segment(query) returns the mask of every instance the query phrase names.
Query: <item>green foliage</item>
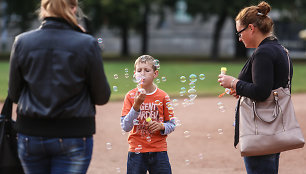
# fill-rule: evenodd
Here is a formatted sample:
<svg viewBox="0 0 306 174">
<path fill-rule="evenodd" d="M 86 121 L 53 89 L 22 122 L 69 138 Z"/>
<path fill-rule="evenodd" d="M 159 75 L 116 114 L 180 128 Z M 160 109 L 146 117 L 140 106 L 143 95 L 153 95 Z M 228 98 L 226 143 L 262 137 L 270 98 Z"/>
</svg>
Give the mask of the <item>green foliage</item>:
<svg viewBox="0 0 306 174">
<path fill-rule="evenodd" d="M 7 15 L 9 20 L 9 23 L 13 15 L 15 15 L 14 18 L 15 21 L 12 21 L 12 22 L 17 24 L 17 27 L 21 29 L 22 32 L 26 31 L 30 26 L 31 24 L 30 20 L 31 22 L 35 17 L 36 19 L 36 12 L 35 14 L 36 9 L 38 9 L 40 2 L 41 1 L 35 0 L 21 0 L 23 1 L 17 0 L 5 0 L 3 1 L 7 4 L 7 8 L 5 10 L 5 15 Z"/>
</svg>

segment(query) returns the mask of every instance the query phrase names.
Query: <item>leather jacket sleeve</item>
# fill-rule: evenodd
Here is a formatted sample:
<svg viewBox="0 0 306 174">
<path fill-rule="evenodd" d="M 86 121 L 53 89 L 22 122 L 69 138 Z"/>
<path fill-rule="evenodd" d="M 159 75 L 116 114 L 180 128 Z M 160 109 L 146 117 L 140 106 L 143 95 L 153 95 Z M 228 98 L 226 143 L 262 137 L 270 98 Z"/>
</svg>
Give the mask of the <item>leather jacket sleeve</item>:
<svg viewBox="0 0 306 174">
<path fill-rule="evenodd" d="M 17 37 L 13 45 L 10 60 L 10 72 L 9 77 L 10 75 L 9 82 L 9 88 L 10 86 L 8 93 L 11 100 L 15 103 L 17 103 L 25 84 L 23 78 L 21 74 L 17 57 L 18 57 L 18 42 L 19 44 Z"/>
<path fill-rule="evenodd" d="M 106 103 L 107 103 L 110 97 L 110 93 L 111 93 L 109 85 L 106 77 L 104 71 L 103 62 L 102 64 L 101 50 L 96 41 L 95 43 L 94 41 L 92 51 L 93 55 L 90 59 L 90 64 L 88 68 L 88 84 L 93 104 L 102 105 Z"/>
</svg>

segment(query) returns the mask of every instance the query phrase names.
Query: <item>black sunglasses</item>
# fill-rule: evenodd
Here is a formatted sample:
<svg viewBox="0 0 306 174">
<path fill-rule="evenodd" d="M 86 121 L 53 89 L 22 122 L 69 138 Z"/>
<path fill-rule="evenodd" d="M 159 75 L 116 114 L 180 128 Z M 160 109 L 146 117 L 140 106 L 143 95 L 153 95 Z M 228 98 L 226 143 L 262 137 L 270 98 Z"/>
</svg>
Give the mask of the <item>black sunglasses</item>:
<svg viewBox="0 0 306 174">
<path fill-rule="evenodd" d="M 247 26 L 235 34 L 240 38 L 241 37 L 241 33 L 247 29 L 248 28 L 248 24 Z"/>
</svg>

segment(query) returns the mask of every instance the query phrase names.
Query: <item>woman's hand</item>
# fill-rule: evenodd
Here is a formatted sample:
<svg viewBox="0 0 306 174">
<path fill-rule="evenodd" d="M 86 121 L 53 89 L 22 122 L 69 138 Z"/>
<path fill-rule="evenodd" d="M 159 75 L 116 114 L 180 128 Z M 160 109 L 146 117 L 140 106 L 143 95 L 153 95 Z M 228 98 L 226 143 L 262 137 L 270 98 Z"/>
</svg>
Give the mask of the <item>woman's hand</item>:
<svg viewBox="0 0 306 174">
<path fill-rule="evenodd" d="M 156 121 L 152 121 L 151 123 L 150 121 L 148 128 L 151 133 L 162 130 L 166 129 L 165 128 L 163 124 L 163 123 L 158 122 Z"/>
<path fill-rule="evenodd" d="M 238 81 L 237 79 L 233 77 L 228 75 L 221 74 L 217 77 L 219 77 L 218 80 L 218 81 L 220 84 L 220 86 L 223 86 L 225 88 L 233 88 L 235 89 L 237 81 Z"/>
</svg>

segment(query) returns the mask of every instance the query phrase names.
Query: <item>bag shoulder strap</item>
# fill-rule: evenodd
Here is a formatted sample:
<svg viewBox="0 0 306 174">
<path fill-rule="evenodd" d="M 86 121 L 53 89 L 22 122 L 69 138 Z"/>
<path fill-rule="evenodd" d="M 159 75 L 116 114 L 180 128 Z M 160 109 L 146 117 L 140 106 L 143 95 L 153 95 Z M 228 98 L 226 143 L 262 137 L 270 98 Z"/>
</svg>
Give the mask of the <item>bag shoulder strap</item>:
<svg viewBox="0 0 306 174">
<path fill-rule="evenodd" d="M 290 69 L 291 62 L 289 57 L 289 53 L 288 49 L 287 49 L 283 46 L 282 46 L 284 49 L 287 55 L 289 69 L 288 76 L 288 86 L 291 92 L 291 77 L 290 79 L 291 71 L 291 67 Z"/>
<path fill-rule="evenodd" d="M 13 104 L 12 100 L 8 97 L 7 97 L 4 103 L 3 107 L 1 111 L 1 116 L 4 116 L 5 119 L 11 119 L 12 117 L 12 110 Z"/>
</svg>

